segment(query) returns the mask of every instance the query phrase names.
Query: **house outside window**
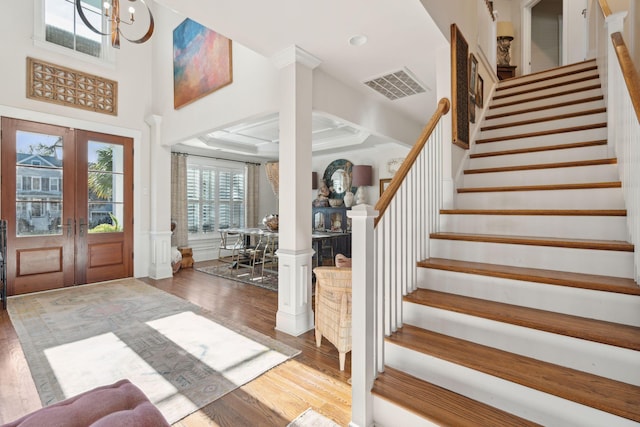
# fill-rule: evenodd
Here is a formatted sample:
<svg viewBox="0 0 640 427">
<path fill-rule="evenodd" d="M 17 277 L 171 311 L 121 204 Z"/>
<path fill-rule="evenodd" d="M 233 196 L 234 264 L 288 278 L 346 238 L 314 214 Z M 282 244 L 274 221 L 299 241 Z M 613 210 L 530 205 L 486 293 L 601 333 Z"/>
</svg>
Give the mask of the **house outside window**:
<svg viewBox="0 0 640 427">
<path fill-rule="evenodd" d="M 244 167 L 235 169 L 227 167 L 197 164 L 189 164 L 187 170 L 187 206 L 188 230 L 191 237 L 203 236 L 225 228 L 245 227 L 245 172 Z"/>
<path fill-rule="evenodd" d="M 36 43 L 50 49 L 71 54 L 77 53 L 85 59 L 95 58 L 99 60 L 113 62 L 113 55 L 109 46 L 109 38 L 95 33 L 88 28 L 82 21 L 75 7 L 75 0 L 35 0 L 35 30 L 34 39 Z M 95 28 L 101 29 L 104 34 L 108 32 L 108 21 L 103 17 L 101 0 L 82 0 L 83 10 L 85 15 Z"/>
</svg>

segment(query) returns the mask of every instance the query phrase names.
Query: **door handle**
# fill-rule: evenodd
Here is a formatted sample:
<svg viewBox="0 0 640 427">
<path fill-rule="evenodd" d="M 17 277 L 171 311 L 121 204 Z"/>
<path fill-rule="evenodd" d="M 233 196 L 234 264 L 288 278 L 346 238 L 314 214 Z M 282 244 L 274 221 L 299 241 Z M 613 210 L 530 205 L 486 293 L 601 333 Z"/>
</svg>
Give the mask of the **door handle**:
<svg viewBox="0 0 640 427">
<path fill-rule="evenodd" d="M 67 233 L 67 237 L 72 237 L 72 236 L 74 233 L 74 227 L 72 223 L 72 219 L 70 218 L 67 219 L 67 224 L 62 224 L 57 227 L 64 228 L 66 228 Z"/>
<path fill-rule="evenodd" d="M 83 218 L 82 217 L 79 221 L 79 235 L 80 237 L 84 237 L 84 228 L 87 224 L 85 223 Z"/>
</svg>

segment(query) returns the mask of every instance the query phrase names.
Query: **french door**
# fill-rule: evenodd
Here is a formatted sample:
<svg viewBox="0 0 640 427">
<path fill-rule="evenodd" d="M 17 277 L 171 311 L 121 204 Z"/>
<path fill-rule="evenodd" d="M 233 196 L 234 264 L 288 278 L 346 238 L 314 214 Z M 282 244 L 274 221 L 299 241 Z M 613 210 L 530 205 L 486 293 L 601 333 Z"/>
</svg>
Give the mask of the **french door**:
<svg viewBox="0 0 640 427">
<path fill-rule="evenodd" d="M 8 296 L 132 276 L 133 270 L 133 209 L 133 142 L 128 138 L 2 117 L 2 218 L 7 219 L 7 272 Z"/>
</svg>

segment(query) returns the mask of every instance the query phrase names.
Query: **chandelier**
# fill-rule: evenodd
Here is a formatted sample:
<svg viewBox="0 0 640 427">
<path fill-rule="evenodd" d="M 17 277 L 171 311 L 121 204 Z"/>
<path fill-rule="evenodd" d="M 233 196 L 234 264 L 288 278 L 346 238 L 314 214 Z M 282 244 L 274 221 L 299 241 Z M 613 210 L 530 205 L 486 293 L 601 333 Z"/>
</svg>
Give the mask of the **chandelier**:
<svg viewBox="0 0 640 427">
<path fill-rule="evenodd" d="M 103 4 L 103 12 L 104 16 L 110 25 L 110 33 L 104 33 L 94 27 L 86 16 L 81 3 L 84 0 L 74 0 L 78 14 L 85 25 L 92 31 L 103 36 L 110 36 L 113 48 L 120 48 L 120 36 L 130 42 L 140 44 L 145 42 L 151 38 L 154 30 L 154 21 L 153 16 L 149 8 L 143 0 L 138 0 L 147 10 L 149 17 L 149 26 L 145 34 L 141 37 L 137 39 L 130 39 L 121 31 L 121 24 L 128 25 L 133 25 L 135 21 L 135 9 L 132 5 L 128 9 L 129 14 L 128 19 L 121 19 L 120 4 L 119 0 L 106 0 Z M 137 0 L 128 0 L 129 2 L 133 3 Z"/>
</svg>

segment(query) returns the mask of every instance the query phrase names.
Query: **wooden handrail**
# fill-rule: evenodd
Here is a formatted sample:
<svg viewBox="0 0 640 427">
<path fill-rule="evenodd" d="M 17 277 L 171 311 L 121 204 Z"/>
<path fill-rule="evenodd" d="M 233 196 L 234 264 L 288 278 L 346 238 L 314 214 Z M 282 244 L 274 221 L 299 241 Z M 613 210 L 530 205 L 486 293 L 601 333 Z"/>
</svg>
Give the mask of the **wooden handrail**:
<svg viewBox="0 0 640 427">
<path fill-rule="evenodd" d="M 640 124 L 640 75 L 632 60 L 628 49 L 620 32 L 616 32 L 611 34 L 612 41 L 622 72 L 636 115 L 636 117 Z"/>
<path fill-rule="evenodd" d="M 374 226 L 376 226 L 388 207 L 391 201 L 400 187 L 406 176 L 420 154 L 432 133 L 442 116 L 446 115 L 450 108 L 450 101 L 446 98 L 442 98 L 439 102 L 436 110 L 430 120 L 424 128 L 416 143 L 407 156 L 376 204 L 375 208 L 379 213 L 378 217 L 374 220 Z"/>
<path fill-rule="evenodd" d="M 611 15 L 613 13 L 612 12 L 608 4 L 607 0 L 598 0 L 600 7 L 605 18 Z"/>
</svg>

